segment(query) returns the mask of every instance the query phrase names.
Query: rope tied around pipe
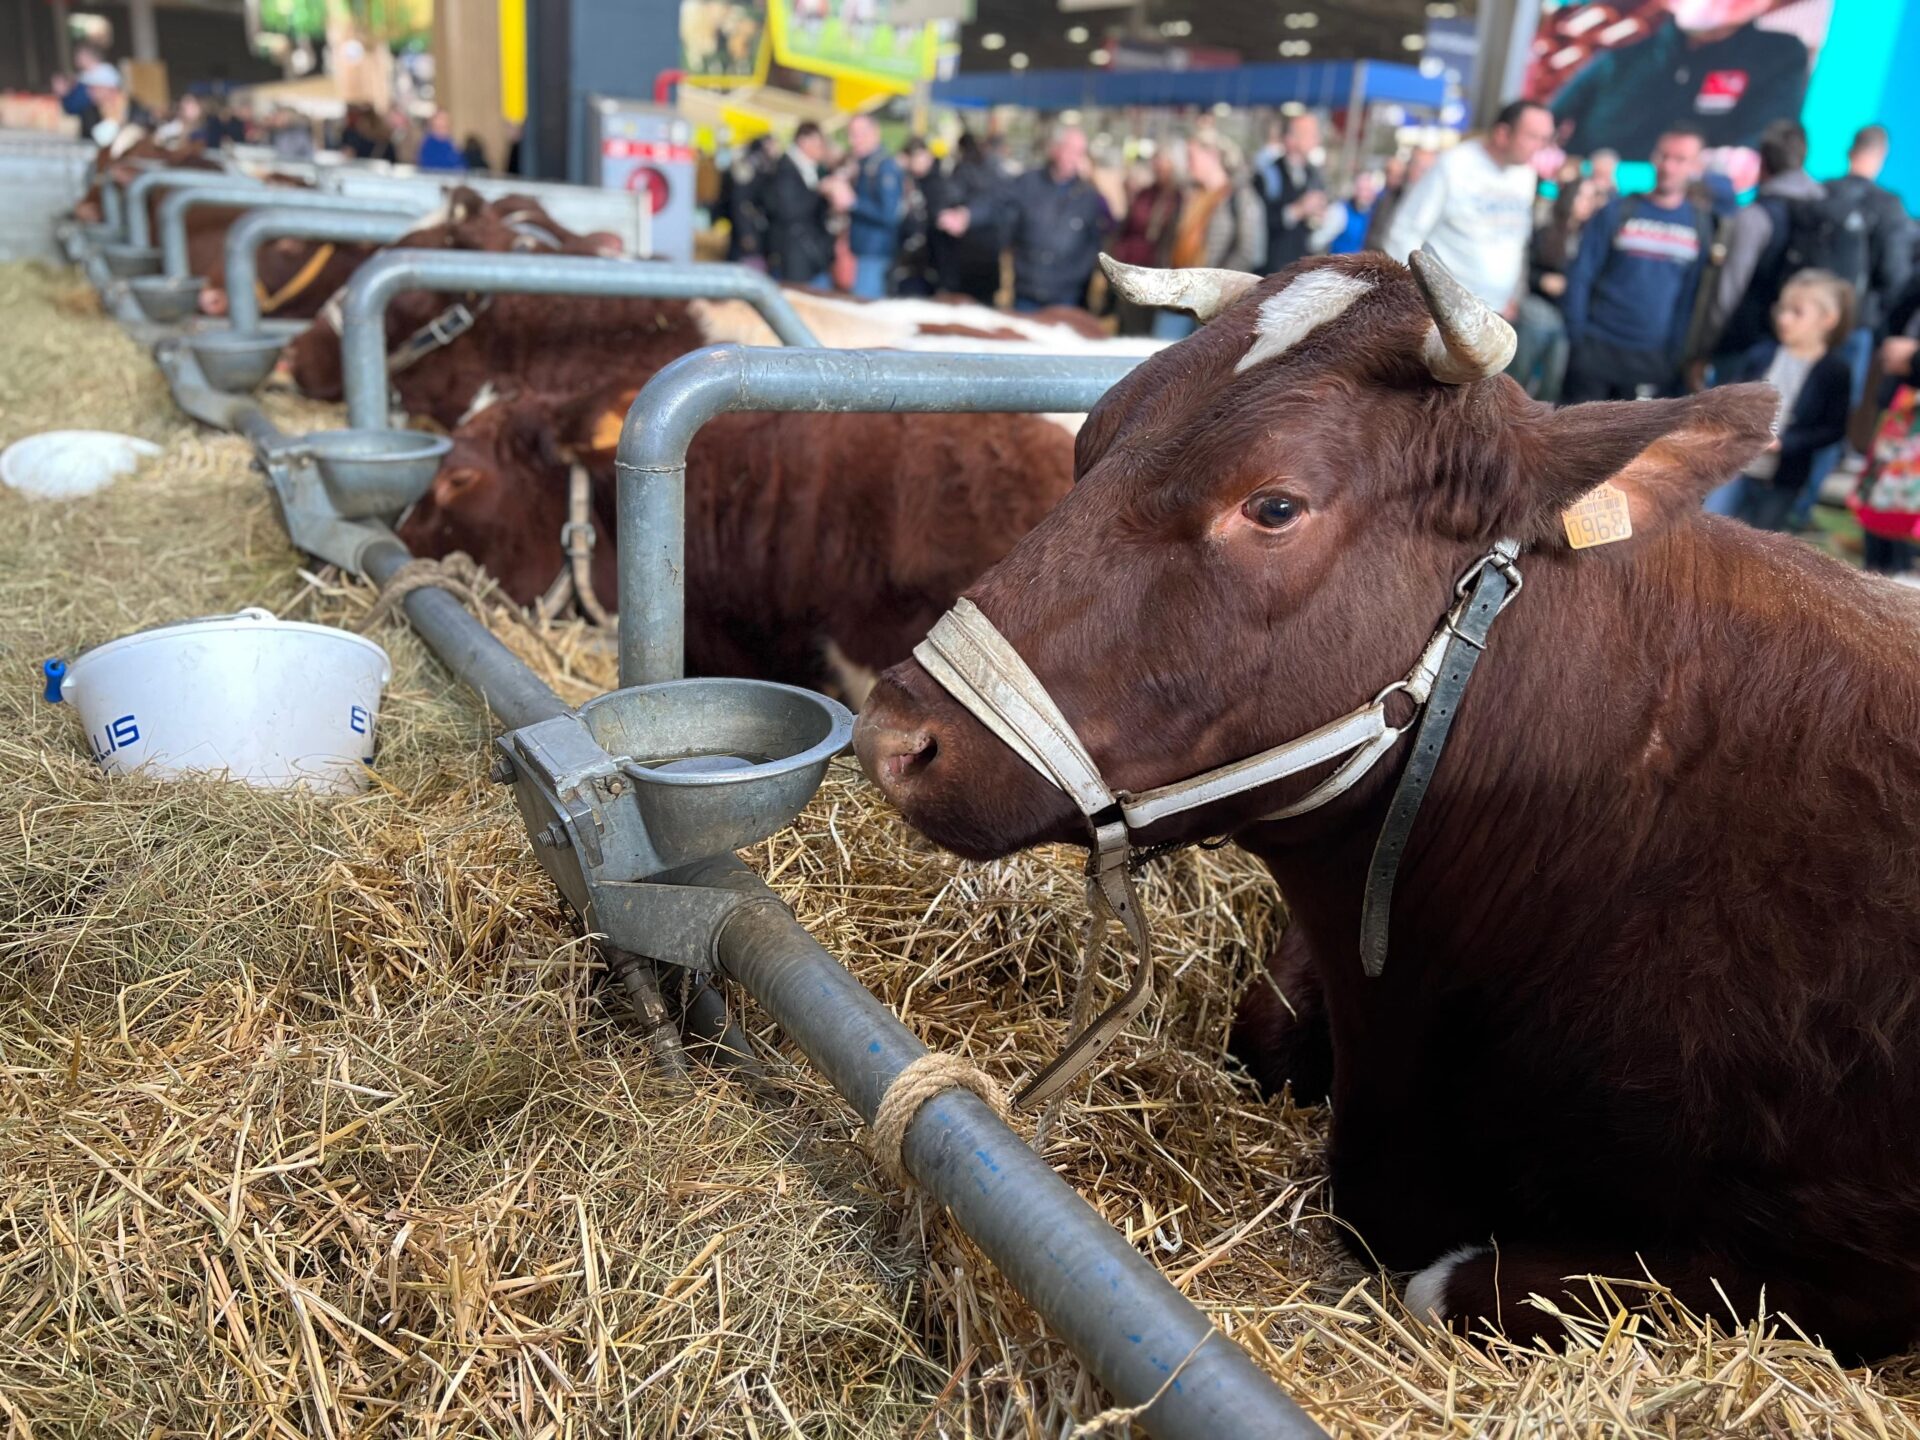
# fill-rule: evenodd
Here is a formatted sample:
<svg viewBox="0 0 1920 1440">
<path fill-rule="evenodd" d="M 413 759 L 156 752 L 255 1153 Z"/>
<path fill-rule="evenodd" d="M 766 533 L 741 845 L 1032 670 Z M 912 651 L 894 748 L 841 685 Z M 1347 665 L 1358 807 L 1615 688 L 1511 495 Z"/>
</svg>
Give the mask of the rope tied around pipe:
<svg viewBox="0 0 1920 1440">
<path fill-rule="evenodd" d="M 903 1188 L 912 1188 L 915 1182 L 904 1166 L 901 1149 L 909 1125 L 924 1103 L 951 1089 L 965 1089 L 982 1098 L 1003 1122 L 1009 1120 L 1009 1101 L 1003 1089 L 995 1080 L 963 1057 L 931 1052 L 911 1062 L 895 1076 L 882 1096 L 869 1131 L 869 1148 L 884 1173 Z"/>
<path fill-rule="evenodd" d="M 416 557 L 403 564 L 391 576 L 358 626 L 359 633 L 369 633 L 401 605 L 406 597 L 422 589 L 443 589 L 457 598 L 485 624 L 490 612 L 504 611 L 536 641 L 555 664 L 564 667 L 565 660 L 533 619 L 522 608 L 502 598 L 498 585 L 470 555 L 457 550 L 440 559 Z"/>
</svg>

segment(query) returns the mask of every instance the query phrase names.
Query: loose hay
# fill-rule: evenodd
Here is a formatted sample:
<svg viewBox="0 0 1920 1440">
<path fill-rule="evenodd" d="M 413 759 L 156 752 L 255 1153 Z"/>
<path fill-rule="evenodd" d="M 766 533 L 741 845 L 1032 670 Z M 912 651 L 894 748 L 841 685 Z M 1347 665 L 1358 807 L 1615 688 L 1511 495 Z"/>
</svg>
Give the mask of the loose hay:
<svg viewBox="0 0 1920 1440">
<path fill-rule="evenodd" d="M 332 804 L 219 786 L 104 782 L 67 714 L 34 698 L 34 664 L 153 621 L 264 603 L 286 614 L 349 624 L 367 609 L 367 589 L 301 576 L 240 441 L 198 433 L 176 418 L 149 361 L 104 319 L 84 317 L 65 274 L 0 266 L 0 304 L 13 342 L 0 360 L 0 443 L 52 424 L 111 426 L 164 444 L 164 460 L 99 496 L 65 504 L 0 501 L 0 773 L 10 845 L 0 896 L 0 1417 L 16 1436 L 1061 1436 L 1105 1400 L 949 1222 L 878 1179 L 846 1108 L 805 1063 L 779 1067 L 769 1094 L 705 1072 L 677 1085 L 650 1069 L 644 1040 L 601 1000 L 596 965 L 539 873 L 504 794 L 480 782 L 488 722 L 403 628 L 380 631 L 396 662 L 372 792 Z M 1383 1281 L 1344 1258 L 1324 1209 L 1321 1114 L 1261 1101 L 1219 1062 L 1230 1011 L 1280 920 L 1270 886 L 1243 857 L 1186 855 L 1148 879 L 1163 1000 L 1078 1088 L 1046 1146 L 1049 1160 L 1338 1435 L 1920 1436 L 1917 1366 L 1845 1371 L 1782 1324 L 1728 1336 L 1675 1311 L 1660 1321 L 1599 1318 L 1565 1356 L 1496 1343 L 1484 1353 L 1410 1322 Z M 839 766 L 798 826 L 748 855 L 817 936 L 931 1044 L 1017 1082 L 1060 1041 L 1080 907 L 1076 859 L 1064 852 L 962 866 L 909 834 L 849 767 Z M 570 673 L 507 628 L 501 633 L 576 698 L 609 681 L 608 662 L 577 629 L 551 632 Z"/>
</svg>

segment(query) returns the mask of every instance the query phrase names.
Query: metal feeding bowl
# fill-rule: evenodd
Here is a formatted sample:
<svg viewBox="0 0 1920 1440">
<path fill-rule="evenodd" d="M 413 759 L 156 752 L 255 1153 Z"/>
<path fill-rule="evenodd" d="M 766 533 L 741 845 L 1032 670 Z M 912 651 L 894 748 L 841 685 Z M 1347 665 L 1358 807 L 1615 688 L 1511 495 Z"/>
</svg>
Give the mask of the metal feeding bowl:
<svg viewBox="0 0 1920 1440">
<path fill-rule="evenodd" d="M 824 696 L 795 687 L 754 680 L 718 678 L 678 680 L 616 691 L 582 705 L 577 715 L 601 748 L 621 761 L 652 848 L 664 866 L 674 867 L 735 850 L 777 833 L 797 816 L 818 789 L 829 761 L 849 744 L 854 720 L 847 708 Z"/>
<path fill-rule="evenodd" d="M 448 437 L 397 429 L 348 429 L 309 433 L 298 446 L 316 461 L 323 486 L 336 511 L 347 520 L 396 516 L 426 493 L 453 441 Z"/>
<path fill-rule="evenodd" d="M 201 277 L 185 276 L 140 275 L 128 281 L 130 292 L 149 319 L 159 322 L 169 322 L 181 320 L 197 312 L 199 296 L 206 283 Z"/>
<path fill-rule="evenodd" d="M 231 393 L 251 392 L 271 374 L 287 342 L 286 336 L 225 330 L 200 332 L 188 337 L 187 343 L 208 381 L 216 388 Z"/>
<path fill-rule="evenodd" d="M 155 275 L 161 270 L 163 254 L 159 247 L 114 243 L 103 246 L 101 253 L 109 272 L 118 277 L 129 277 Z"/>
</svg>

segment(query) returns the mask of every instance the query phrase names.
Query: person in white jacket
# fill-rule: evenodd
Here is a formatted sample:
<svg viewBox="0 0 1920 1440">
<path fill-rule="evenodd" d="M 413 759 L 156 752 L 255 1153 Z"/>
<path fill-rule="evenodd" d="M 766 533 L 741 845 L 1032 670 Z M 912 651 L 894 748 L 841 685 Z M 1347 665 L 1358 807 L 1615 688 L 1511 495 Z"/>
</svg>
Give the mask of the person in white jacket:
<svg viewBox="0 0 1920 1440">
<path fill-rule="evenodd" d="M 1442 263 L 1469 290 L 1508 319 L 1515 318 L 1526 284 L 1526 260 L 1538 180 L 1531 161 L 1553 137 L 1553 119 L 1546 107 L 1530 101 L 1515 101 L 1502 108 L 1484 137 L 1465 141 L 1440 156 L 1432 168 L 1400 201 L 1384 240 L 1384 251 L 1404 263 L 1410 253 L 1430 244 Z"/>
</svg>

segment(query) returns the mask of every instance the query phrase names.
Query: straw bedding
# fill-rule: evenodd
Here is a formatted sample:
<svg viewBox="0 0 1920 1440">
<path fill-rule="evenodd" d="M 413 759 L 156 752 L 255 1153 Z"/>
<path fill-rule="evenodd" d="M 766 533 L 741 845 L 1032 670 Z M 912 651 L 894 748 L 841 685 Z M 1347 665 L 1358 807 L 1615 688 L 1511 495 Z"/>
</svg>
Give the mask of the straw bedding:
<svg viewBox="0 0 1920 1440">
<path fill-rule="evenodd" d="M 760 1090 L 699 1070 L 690 1083 L 663 1078 L 537 869 L 506 798 L 480 780 L 489 722 L 402 627 L 380 631 L 395 660 L 372 791 L 332 803 L 219 786 L 102 780 L 70 715 L 35 698 L 34 666 L 150 622 L 262 603 L 290 616 L 353 624 L 368 591 L 307 573 L 284 542 L 243 443 L 182 424 L 149 361 L 94 311 L 69 275 L 0 266 L 0 443 L 58 424 L 121 428 L 162 443 L 165 457 L 96 498 L 31 505 L 0 491 L 0 966 L 0 1432 L 9 1436 L 1060 1436 L 1080 1425 L 1119 1435 L 1129 1427 L 946 1219 L 878 1177 L 847 1109 L 751 1007 L 744 1018 L 782 1062 Z M 1465 1346 L 1410 1322 L 1386 1282 L 1343 1258 L 1325 1211 L 1322 1114 L 1261 1100 L 1220 1062 L 1229 1012 L 1282 917 L 1257 869 L 1226 854 L 1171 861 L 1148 884 L 1163 999 L 1075 1094 L 1044 1146 L 1054 1164 L 1339 1436 L 1920 1436 L 1920 1365 L 1844 1371 L 1782 1322 L 1730 1336 L 1675 1311 L 1659 1321 L 1598 1316 L 1566 1354 Z M 916 841 L 851 770 L 839 766 L 800 824 L 749 854 L 817 936 L 928 1041 L 1016 1082 L 1060 1041 L 1080 903 L 1073 855 L 964 866 Z M 565 693 L 582 698 L 610 678 L 597 651 L 564 627 L 526 653 Z M 283 424 L 315 419 L 282 398 Z"/>
</svg>

